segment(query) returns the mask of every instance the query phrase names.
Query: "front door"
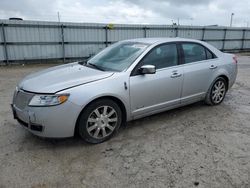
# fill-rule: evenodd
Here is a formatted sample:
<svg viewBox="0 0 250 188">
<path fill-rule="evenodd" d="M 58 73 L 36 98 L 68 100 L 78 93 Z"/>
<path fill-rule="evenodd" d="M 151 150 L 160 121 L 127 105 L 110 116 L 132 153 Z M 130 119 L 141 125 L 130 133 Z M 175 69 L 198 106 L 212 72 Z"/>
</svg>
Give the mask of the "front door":
<svg viewBox="0 0 250 188">
<path fill-rule="evenodd" d="M 156 68 L 156 74 L 146 74 L 142 75 L 139 72 L 131 75 L 130 80 L 130 96 L 131 108 L 132 116 L 137 117 L 145 115 L 154 113 L 162 110 L 166 108 L 180 103 L 181 92 L 183 79 L 183 68 L 178 66 L 178 57 L 177 48 L 176 44 L 172 43 L 173 44 L 166 44 L 158 46 L 152 49 L 142 60 L 139 64 L 139 68 L 143 65 L 154 65 Z"/>
</svg>

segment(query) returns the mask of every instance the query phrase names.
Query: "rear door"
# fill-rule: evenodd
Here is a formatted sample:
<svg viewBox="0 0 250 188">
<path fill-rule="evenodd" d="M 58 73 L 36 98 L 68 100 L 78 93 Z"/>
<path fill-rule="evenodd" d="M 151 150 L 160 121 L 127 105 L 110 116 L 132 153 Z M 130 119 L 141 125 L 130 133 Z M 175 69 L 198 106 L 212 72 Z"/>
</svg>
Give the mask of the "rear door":
<svg viewBox="0 0 250 188">
<path fill-rule="evenodd" d="M 130 90 L 131 112 L 134 117 L 138 117 L 149 114 L 153 114 L 166 108 L 173 105 L 180 104 L 180 100 L 183 77 L 183 72 L 182 68 L 178 66 L 179 62 L 177 45 L 174 43 L 168 43 L 156 47 L 151 50 L 142 60 L 136 67 L 132 73 L 130 77 Z M 142 75 L 136 71 L 143 65 L 154 65 L 156 68 L 156 74 L 148 74 Z"/>
<path fill-rule="evenodd" d="M 218 59 L 212 52 L 202 45 L 198 43 L 189 42 L 185 42 L 180 44 L 182 50 L 184 78 L 182 91 L 181 102 L 185 103 L 186 102 L 190 102 L 197 101 L 203 98 L 205 95 L 209 87 L 212 82 L 213 76 L 212 76 L 215 71 L 216 71 L 218 65 Z"/>
</svg>

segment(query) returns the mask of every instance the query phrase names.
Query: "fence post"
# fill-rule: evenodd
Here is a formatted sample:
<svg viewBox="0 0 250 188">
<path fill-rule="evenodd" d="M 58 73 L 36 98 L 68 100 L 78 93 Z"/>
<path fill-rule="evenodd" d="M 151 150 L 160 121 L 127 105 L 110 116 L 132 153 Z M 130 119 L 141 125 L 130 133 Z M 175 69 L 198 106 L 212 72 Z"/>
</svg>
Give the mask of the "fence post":
<svg viewBox="0 0 250 188">
<path fill-rule="evenodd" d="M 4 23 L 1 24 L 2 32 L 4 47 L 4 51 L 5 57 L 6 65 L 9 65 L 9 61 L 8 52 L 6 38 L 4 26 Z"/>
<path fill-rule="evenodd" d="M 241 50 L 245 49 L 244 48 L 245 35 L 246 31 L 247 30 L 243 29 L 242 41 Z"/>
<path fill-rule="evenodd" d="M 205 33 L 206 29 L 205 26 L 202 30 L 202 41 L 204 41 Z"/>
<path fill-rule="evenodd" d="M 108 26 L 105 26 L 104 30 L 105 28 L 105 46 L 108 47 Z"/>
<path fill-rule="evenodd" d="M 175 37 L 178 37 L 178 25 L 175 29 Z"/>
<path fill-rule="evenodd" d="M 60 27 L 61 27 L 61 39 L 62 49 L 63 63 L 65 63 L 65 47 L 64 34 L 64 26 L 62 23 Z"/>
<path fill-rule="evenodd" d="M 147 26 L 143 27 L 144 34 L 144 38 L 147 38 L 147 27 L 145 27 Z"/>
<path fill-rule="evenodd" d="M 222 51 L 223 51 L 225 47 L 225 43 L 227 31 L 226 27 L 224 30 L 223 42 L 222 47 Z"/>
</svg>

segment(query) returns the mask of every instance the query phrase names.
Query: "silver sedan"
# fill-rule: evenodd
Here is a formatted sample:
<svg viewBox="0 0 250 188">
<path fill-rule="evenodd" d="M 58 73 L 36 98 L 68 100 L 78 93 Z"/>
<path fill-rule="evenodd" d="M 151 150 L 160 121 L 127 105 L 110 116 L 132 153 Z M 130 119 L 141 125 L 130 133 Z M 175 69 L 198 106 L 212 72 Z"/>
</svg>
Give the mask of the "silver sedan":
<svg viewBox="0 0 250 188">
<path fill-rule="evenodd" d="M 223 53 L 207 43 L 195 40 L 176 38 L 145 38 L 122 41 L 116 43 L 103 50 L 88 61 L 77 62 L 58 66 L 27 76 L 18 84 L 14 93 L 12 108 L 14 117 L 25 128 L 34 134 L 43 137 L 71 137 L 77 133 L 86 141 L 92 143 L 100 143 L 112 137 L 123 123 L 136 119 L 203 100 L 209 105 L 217 105 L 222 102 L 228 89 L 234 84 L 237 73 L 237 58 L 231 54 Z"/>
</svg>

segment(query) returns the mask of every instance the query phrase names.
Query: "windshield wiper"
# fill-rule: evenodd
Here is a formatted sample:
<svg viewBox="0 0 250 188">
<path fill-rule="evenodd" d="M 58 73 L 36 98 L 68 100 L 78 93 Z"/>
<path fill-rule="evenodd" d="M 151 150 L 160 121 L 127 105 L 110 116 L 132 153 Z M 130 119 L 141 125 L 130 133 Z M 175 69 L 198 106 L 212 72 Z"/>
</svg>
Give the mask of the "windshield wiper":
<svg viewBox="0 0 250 188">
<path fill-rule="evenodd" d="M 103 71 L 104 71 L 104 69 L 95 64 L 89 63 L 85 64 L 88 65 L 89 65 L 95 68 L 96 69 Z"/>
<path fill-rule="evenodd" d="M 87 60 L 81 60 L 83 61 L 79 61 L 78 64 L 82 65 L 86 65 L 87 64 Z"/>
<path fill-rule="evenodd" d="M 94 68 L 99 70 L 104 71 L 104 69 L 94 64 L 90 63 L 89 64 L 87 60 L 82 60 L 84 61 L 79 61 L 78 64 L 90 67 L 90 66 Z"/>
</svg>

